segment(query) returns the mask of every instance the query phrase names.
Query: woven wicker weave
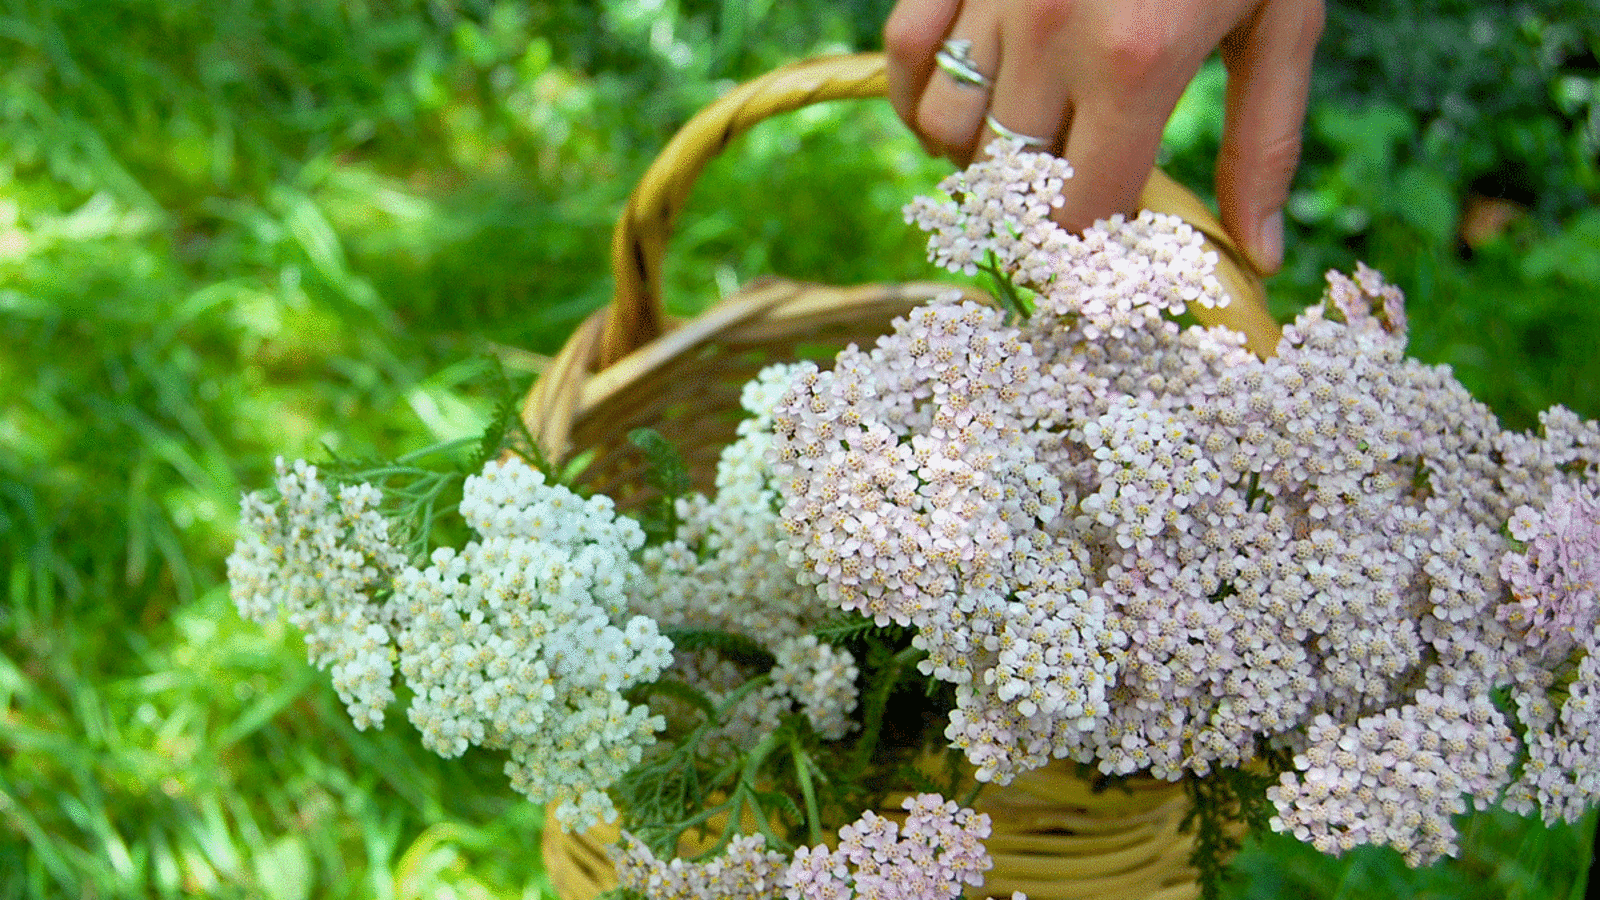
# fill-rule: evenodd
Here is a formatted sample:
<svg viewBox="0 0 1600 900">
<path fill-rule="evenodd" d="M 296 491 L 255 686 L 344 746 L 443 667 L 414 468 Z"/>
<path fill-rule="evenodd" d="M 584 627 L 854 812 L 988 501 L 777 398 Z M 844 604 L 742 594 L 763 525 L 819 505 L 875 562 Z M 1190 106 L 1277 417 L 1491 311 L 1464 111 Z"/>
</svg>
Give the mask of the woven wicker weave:
<svg viewBox="0 0 1600 900">
<path fill-rule="evenodd" d="M 524 417 L 539 447 L 555 462 L 589 451 L 584 481 L 627 506 L 636 500 L 644 464 L 624 438 L 633 427 L 652 426 L 683 451 L 698 489 L 710 489 L 717 455 L 734 435 L 740 388 L 764 366 L 819 347 L 868 344 L 889 329 L 892 320 L 951 287 L 929 283 L 833 287 L 771 278 L 749 287 L 692 320 L 668 323 L 660 310 L 660 266 L 676 215 L 703 166 L 748 127 L 780 113 L 825 100 L 881 97 L 885 87 L 882 58 L 871 54 L 815 59 L 787 67 L 737 88 L 690 121 L 643 176 L 614 232 L 613 259 L 616 293 L 613 303 L 581 325 L 539 380 L 525 403 Z M 1064 763 L 1021 775 L 1010 787 L 986 789 L 977 805 L 994 819 L 995 833 L 987 845 L 997 861 L 980 896 L 1022 890 L 1035 900 L 1096 897 L 1176 899 L 1195 896 L 1194 877 L 1186 863 L 1192 844 L 1177 828 L 1187 806 L 1179 786 L 1150 780 L 1097 794 Z M 1156 171 L 1140 201 L 1148 208 L 1180 214 L 1211 238 L 1222 256 L 1222 277 L 1235 302 L 1224 310 L 1202 311 L 1202 322 L 1236 327 L 1259 353 L 1275 345 L 1279 329 L 1265 310 L 1259 283 L 1202 202 Z M 545 865 L 564 900 L 585 900 L 616 883 L 603 849 L 615 840 L 615 831 L 565 836 L 551 821 L 544 840 Z"/>
</svg>

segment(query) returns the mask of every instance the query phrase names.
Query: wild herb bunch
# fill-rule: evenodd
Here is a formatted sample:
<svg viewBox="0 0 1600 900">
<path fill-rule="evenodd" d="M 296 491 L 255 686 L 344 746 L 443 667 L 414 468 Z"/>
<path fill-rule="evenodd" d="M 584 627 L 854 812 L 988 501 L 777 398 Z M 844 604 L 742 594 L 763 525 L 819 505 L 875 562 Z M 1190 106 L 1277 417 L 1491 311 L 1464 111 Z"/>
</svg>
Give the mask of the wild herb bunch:
<svg viewBox="0 0 1600 900">
<path fill-rule="evenodd" d="M 1571 821 L 1592 803 L 1600 767 L 1596 701 L 1600 563 L 1600 425 L 1552 408 L 1539 434 L 1509 433 L 1444 370 L 1407 359 L 1404 298 L 1371 269 L 1329 276 L 1325 299 L 1286 328 L 1274 355 L 1260 360 L 1230 331 L 1178 326 L 1172 315 L 1226 301 L 1201 236 L 1171 216 L 1117 217 L 1072 236 L 1049 221 L 1067 163 L 1011 145 L 946 183 L 949 199 L 916 201 L 907 216 L 929 232 L 930 257 L 952 270 L 993 272 L 1008 311 L 952 300 L 913 311 L 871 348 L 849 347 L 829 365 L 774 366 L 746 387 L 738 436 L 722 452 L 713 490 L 699 495 L 660 436 L 637 434 L 657 500 L 631 512 L 568 487 L 515 454 L 494 454 L 460 481 L 459 543 L 399 539 L 386 482 L 349 470 L 332 486 L 309 464 L 280 464 L 275 494 L 249 494 L 229 575 L 240 612 L 259 621 L 287 612 L 363 728 L 401 699 L 426 745 L 449 757 L 476 746 L 504 753 L 512 784 L 575 829 L 620 818 L 617 870 L 627 897 L 948 898 L 983 879 L 990 821 L 967 807 L 979 788 L 1062 758 L 1111 778 L 1139 774 L 1186 783 L 1196 808 L 1198 868 L 1213 894 L 1231 842 L 1230 819 L 1289 832 L 1327 852 L 1387 843 L 1417 865 L 1457 849 L 1452 815 L 1488 802 Z M 878 814 L 892 795 L 904 798 L 900 820 Z"/>
<path fill-rule="evenodd" d="M 638 567 L 631 556 L 643 545 L 643 532 L 635 521 L 617 515 L 607 497 L 581 498 L 520 461 L 491 461 L 465 481 L 459 515 L 479 536 L 461 548 L 439 547 L 422 560 L 407 559 L 389 539 L 387 523 L 373 508 L 382 492 L 367 482 L 329 489 L 314 465 L 278 463 L 275 504 L 258 493 L 245 497 L 240 539 L 227 563 L 233 598 L 244 616 L 259 621 L 277 617 L 280 608 L 305 632 L 312 663 L 329 668 L 357 726 L 381 725 L 398 669 L 409 695 L 408 716 L 426 746 L 449 759 L 476 745 L 506 752 L 506 771 L 514 787 L 536 801 L 556 804 L 563 821 L 582 828 L 616 814 L 606 789 L 636 763 L 663 723 L 644 706 L 627 702 L 623 689 L 657 676 L 671 660 L 671 646 L 650 618 L 628 612 L 625 587 Z"/>
</svg>

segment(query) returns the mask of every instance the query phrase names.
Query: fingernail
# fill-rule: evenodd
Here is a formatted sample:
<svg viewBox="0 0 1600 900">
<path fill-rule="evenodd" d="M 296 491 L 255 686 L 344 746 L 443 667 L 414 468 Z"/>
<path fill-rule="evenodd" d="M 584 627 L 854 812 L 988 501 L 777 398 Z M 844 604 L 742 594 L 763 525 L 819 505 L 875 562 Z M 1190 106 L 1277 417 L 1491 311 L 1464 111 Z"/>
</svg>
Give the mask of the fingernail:
<svg viewBox="0 0 1600 900">
<path fill-rule="evenodd" d="M 1253 266 L 1262 274 L 1276 273 L 1281 268 L 1284 251 L 1284 212 L 1280 209 L 1275 211 L 1264 219 L 1251 246 L 1246 249 Z"/>
</svg>

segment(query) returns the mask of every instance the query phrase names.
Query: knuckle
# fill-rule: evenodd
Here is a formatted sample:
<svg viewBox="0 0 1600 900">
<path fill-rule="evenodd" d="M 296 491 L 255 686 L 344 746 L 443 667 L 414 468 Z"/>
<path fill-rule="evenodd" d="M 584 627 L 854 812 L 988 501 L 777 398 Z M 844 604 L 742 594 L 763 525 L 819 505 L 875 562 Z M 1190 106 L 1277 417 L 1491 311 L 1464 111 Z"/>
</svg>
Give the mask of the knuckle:
<svg viewBox="0 0 1600 900">
<path fill-rule="evenodd" d="M 1260 164 L 1258 184 L 1260 192 L 1274 205 L 1280 205 L 1287 200 L 1289 190 L 1297 170 L 1300 153 L 1300 144 L 1298 139 L 1289 139 L 1279 143 L 1265 153 Z"/>
<path fill-rule="evenodd" d="M 1263 174 L 1272 177 L 1288 177 L 1297 169 L 1302 147 L 1302 136 L 1298 129 L 1277 136 L 1262 143 L 1258 149 L 1256 163 Z"/>
<path fill-rule="evenodd" d="M 883 33 L 885 54 L 893 62 L 913 68 L 930 56 L 943 35 L 935 32 L 926 16 L 917 15 L 909 9 L 910 4 L 899 4 L 885 21 Z"/>
<path fill-rule="evenodd" d="M 1271 205 L 1281 205 L 1287 197 L 1289 187 L 1298 168 L 1302 145 L 1301 133 L 1297 130 L 1279 134 L 1269 139 L 1245 145 L 1235 142 L 1226 147 L 1219 160 L 1219 178 L 1230 181 L 1243 192 L 1260 196 L 1263 201 Z"/>
<path fill-rule="evenodd" d="M 1030 41 L 1041 47 L 1050 45 L 1058 35 L 1069 27 L 1078 9 L 1079 0 L 1025 0 L 1021 8 L 1024 33 Z"/>
<path fill-rule="evenodd" d="M 1106 77 L 1114 84 L 1126 91 L 1143 91 L 1160 81 L 1171 66 L 1176 46 L 1175 36 L 1161 23 L 1148 18 L 1131 18 L 1120 22 L 1107 29 L 1102 38 L 1101 50 L 1106 66 Z"/>
<path fill-rule="evenodd" d="M 1278 0 L 1266 20 L 1273 22 L 1271 26 L 1277 40 L 1292 48 L 1295 55 L 1309 60 L 1321 38 L 1326 25 L 1326 6 L 1324 0 Z M 1230 44 L 1237 44 L 1251 39 L 1251 34 L 1230 34 L 1225 41 L 1225 49 Z M 1233 47 L 1233 52 L 1236 56 L 1239 50 Z"/>
<path fill-rule="evenodd" d="M 949 116 L 937 113 L 926 105 L 918 109 L 914 129 L 943 155 L 947 156 L 958 155 L 961 148 L 970 142 L 971 135 Z"/>
</svg>

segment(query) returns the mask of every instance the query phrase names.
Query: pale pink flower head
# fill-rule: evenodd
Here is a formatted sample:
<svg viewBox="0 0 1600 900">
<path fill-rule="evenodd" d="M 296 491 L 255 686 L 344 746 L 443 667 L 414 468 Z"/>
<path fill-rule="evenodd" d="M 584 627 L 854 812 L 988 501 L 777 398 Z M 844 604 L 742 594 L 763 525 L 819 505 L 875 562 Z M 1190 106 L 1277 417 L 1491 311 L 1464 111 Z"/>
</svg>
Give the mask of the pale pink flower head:
<svg viewBox="0 0 1600 900">
<path fill-rule="evenodd" d="M 990 818 L 933 793 L 906 798 L 901 806 L 908 811 L 904 825 L 867 810 L 860 819 L 838 830 L 838 846 L 831 851 L 825 846 L 798 848 L 787 870 L 785 896 L 790 900 L 847 900 L 870 897 L 885 900 L 953 900 L 961 894 L 963 886 L 981 886 L 992 861 L 982 842 L 990 835 Z"/>
<path fill-rule="evenodd" d="M 1376 324 L 1386 332 L 1403 340 L 1407 336 L 1408 326 L 1403 294 L 1398 287 L 1386 282 L 1378 271 L 1360 262 L 1353 277 L 1331 270 L 1326 274 L 1327 286 L 1325 302 L 1352 326 Z"/>
</svg>

